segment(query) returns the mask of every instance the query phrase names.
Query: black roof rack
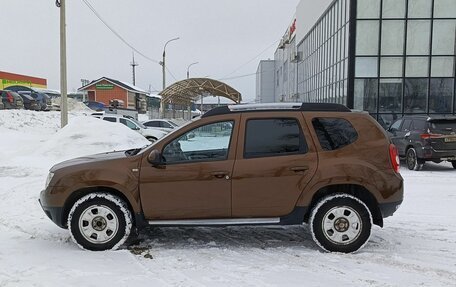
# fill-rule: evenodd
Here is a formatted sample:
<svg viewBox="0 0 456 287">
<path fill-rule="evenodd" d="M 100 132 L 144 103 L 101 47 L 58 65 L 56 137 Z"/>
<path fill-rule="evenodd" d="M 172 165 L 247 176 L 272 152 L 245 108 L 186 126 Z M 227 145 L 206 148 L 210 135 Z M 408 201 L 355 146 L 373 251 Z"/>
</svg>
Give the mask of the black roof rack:
<svg viewBox="0 0 456 287">
<path fill-rule="evenodd" d="M 352 111 L 345 106 L 340 104 L 326 103 L 272 103 L 268 104 L 245 104 L 231 105 L 220 107 L 215 108 L 210 110 L 201 116 L 203 118 L 219 115 L 242 112 L 269 111 L 301 111 L 324 112 L 350 112 Z"/>
</svg>

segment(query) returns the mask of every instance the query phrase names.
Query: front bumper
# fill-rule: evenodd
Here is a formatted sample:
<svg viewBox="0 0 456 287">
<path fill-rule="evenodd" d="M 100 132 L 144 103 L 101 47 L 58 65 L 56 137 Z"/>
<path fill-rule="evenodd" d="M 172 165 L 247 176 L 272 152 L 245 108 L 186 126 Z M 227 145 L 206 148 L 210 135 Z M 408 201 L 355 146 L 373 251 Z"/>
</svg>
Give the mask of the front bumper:
<svg viewBox="0 0 456 287">
<path fill-rule="evenodd" d="M 55 207 L 47 206 L 45 195 L 46 190 L 42 190 L 40 194 L 40 198 L 39 201 L 40 205 L 45 213 L 54 223 L 60 227 L 65 229 L 67 228 L 66 224 L 63 219 L 63 207 Z"/>
</svg>

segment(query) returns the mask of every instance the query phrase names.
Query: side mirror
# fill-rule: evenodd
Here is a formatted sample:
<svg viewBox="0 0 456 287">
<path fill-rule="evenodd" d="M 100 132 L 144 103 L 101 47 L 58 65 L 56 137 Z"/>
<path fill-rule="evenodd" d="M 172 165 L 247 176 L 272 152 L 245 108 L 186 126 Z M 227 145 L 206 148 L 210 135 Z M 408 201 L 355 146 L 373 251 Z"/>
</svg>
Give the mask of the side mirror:
<svg viewBox="0 0 456 287">
<path fill-rule="evenodd" d="M 148 162 L 152 164 L 154 166 L 159 166 L 163 165 L 162 157 L 161 153 L 157 150 L 152 150 L 152 151 L 148 156 Z"/>
</svg>

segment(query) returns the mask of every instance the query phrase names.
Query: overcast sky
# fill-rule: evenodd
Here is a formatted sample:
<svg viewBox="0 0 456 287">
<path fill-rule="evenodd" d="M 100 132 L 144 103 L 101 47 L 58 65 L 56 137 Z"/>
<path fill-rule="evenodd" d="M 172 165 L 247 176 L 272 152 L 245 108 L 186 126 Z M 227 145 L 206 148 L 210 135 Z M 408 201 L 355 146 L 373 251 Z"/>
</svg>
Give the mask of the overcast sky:
<svg viewBox="0 0 456 287">
<path fill-rule="evenodd" d="M 164 42 L 175 37 L 180 37 L 180 40 L 170 43 L 167 48 L 167 65 L 172 74 L 179 80 L 186 78 L 187 66 L 193 62 L 200 62 L 190 68 L 191 77 L 209 77 L 219 79 L 255 73 L 260 59 L 272 58 L 279 40 L 286 30 L 292 19 L 299 0 L 109 0 L 88 0 L 104 20 L 138 50 L 156 61 L 161 61 Z M 0 21 L 2 43 L 0 47 L 0 70 L 10 72 L 48 78 L 48 88 L 59 89 L 59 11 L 52 0 L 1 0 Z M 130 65 L 133 50 L 123 43 L 96 18 L 82 0 L 67 0 L 68 89 L 73 91 L 80 87 L 81 79 L 93 80 L 105 76 L 132 83 L 132 73 Z M 162 85 L 161 66 L 136 54 L 138 64 L 136 82 L 137 86 L 145 89 L 160 90 Z M 255 75 L 236 79 L 224 80 L 242 93 L 244 99 L 253 99 L 255 91 Z M 244 65 L 268 47 L 267 51 L 249 64 Z M 171 75 L 167 74 L 168 85 L 176 80 Z"/>
</svg>

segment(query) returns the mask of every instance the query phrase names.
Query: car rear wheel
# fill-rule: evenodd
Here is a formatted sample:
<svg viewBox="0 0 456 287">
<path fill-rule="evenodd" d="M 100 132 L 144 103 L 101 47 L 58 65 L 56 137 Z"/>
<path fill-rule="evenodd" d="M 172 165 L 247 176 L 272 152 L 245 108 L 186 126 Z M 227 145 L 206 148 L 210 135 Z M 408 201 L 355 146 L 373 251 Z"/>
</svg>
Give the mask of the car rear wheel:
<svg viewBox="0 0 456 287">
<path fill-rule="evenodd" d="M 74 242 L 84 249 L 95 251 L 110 250 L 115 250 L 127 240 L 130 234 L 132 227 L 132 218 L 131 213 L 124 201 L 117 197 L 107 193 L 93 193 L 85 196 L 78 200 L 73 206 L 69 214 L 68 221 L 68 227 L 72 238 Z"/>
<path fill-rule="evenodd" d="M 451 163 L 454 169 L 456 169 L 456 161 L 452 161 Z"/>
<path fill-rule="evenodd" d="M 312 236 L 317 245 L 326 251 L 333 252 L 349 253 L 354 252 L 362 248 L 368 241 L 371 233 L 372 221 L 372 216 L 367 206 L 357 198 L 347 194 L 338 194 L 336 195 L 328 196 L 324 198 L 313 208 L 309 223 Z"/>
<path fill-rule="evenodd" d="M 417 154 L 415 148 L 412 147 L 408 149 L 406 153 L 406 164 L 408 169 L 417 171 L 421 170 L 424 164 L 424 161 L 423 161 L 417 157 Z"/>
</svg>

